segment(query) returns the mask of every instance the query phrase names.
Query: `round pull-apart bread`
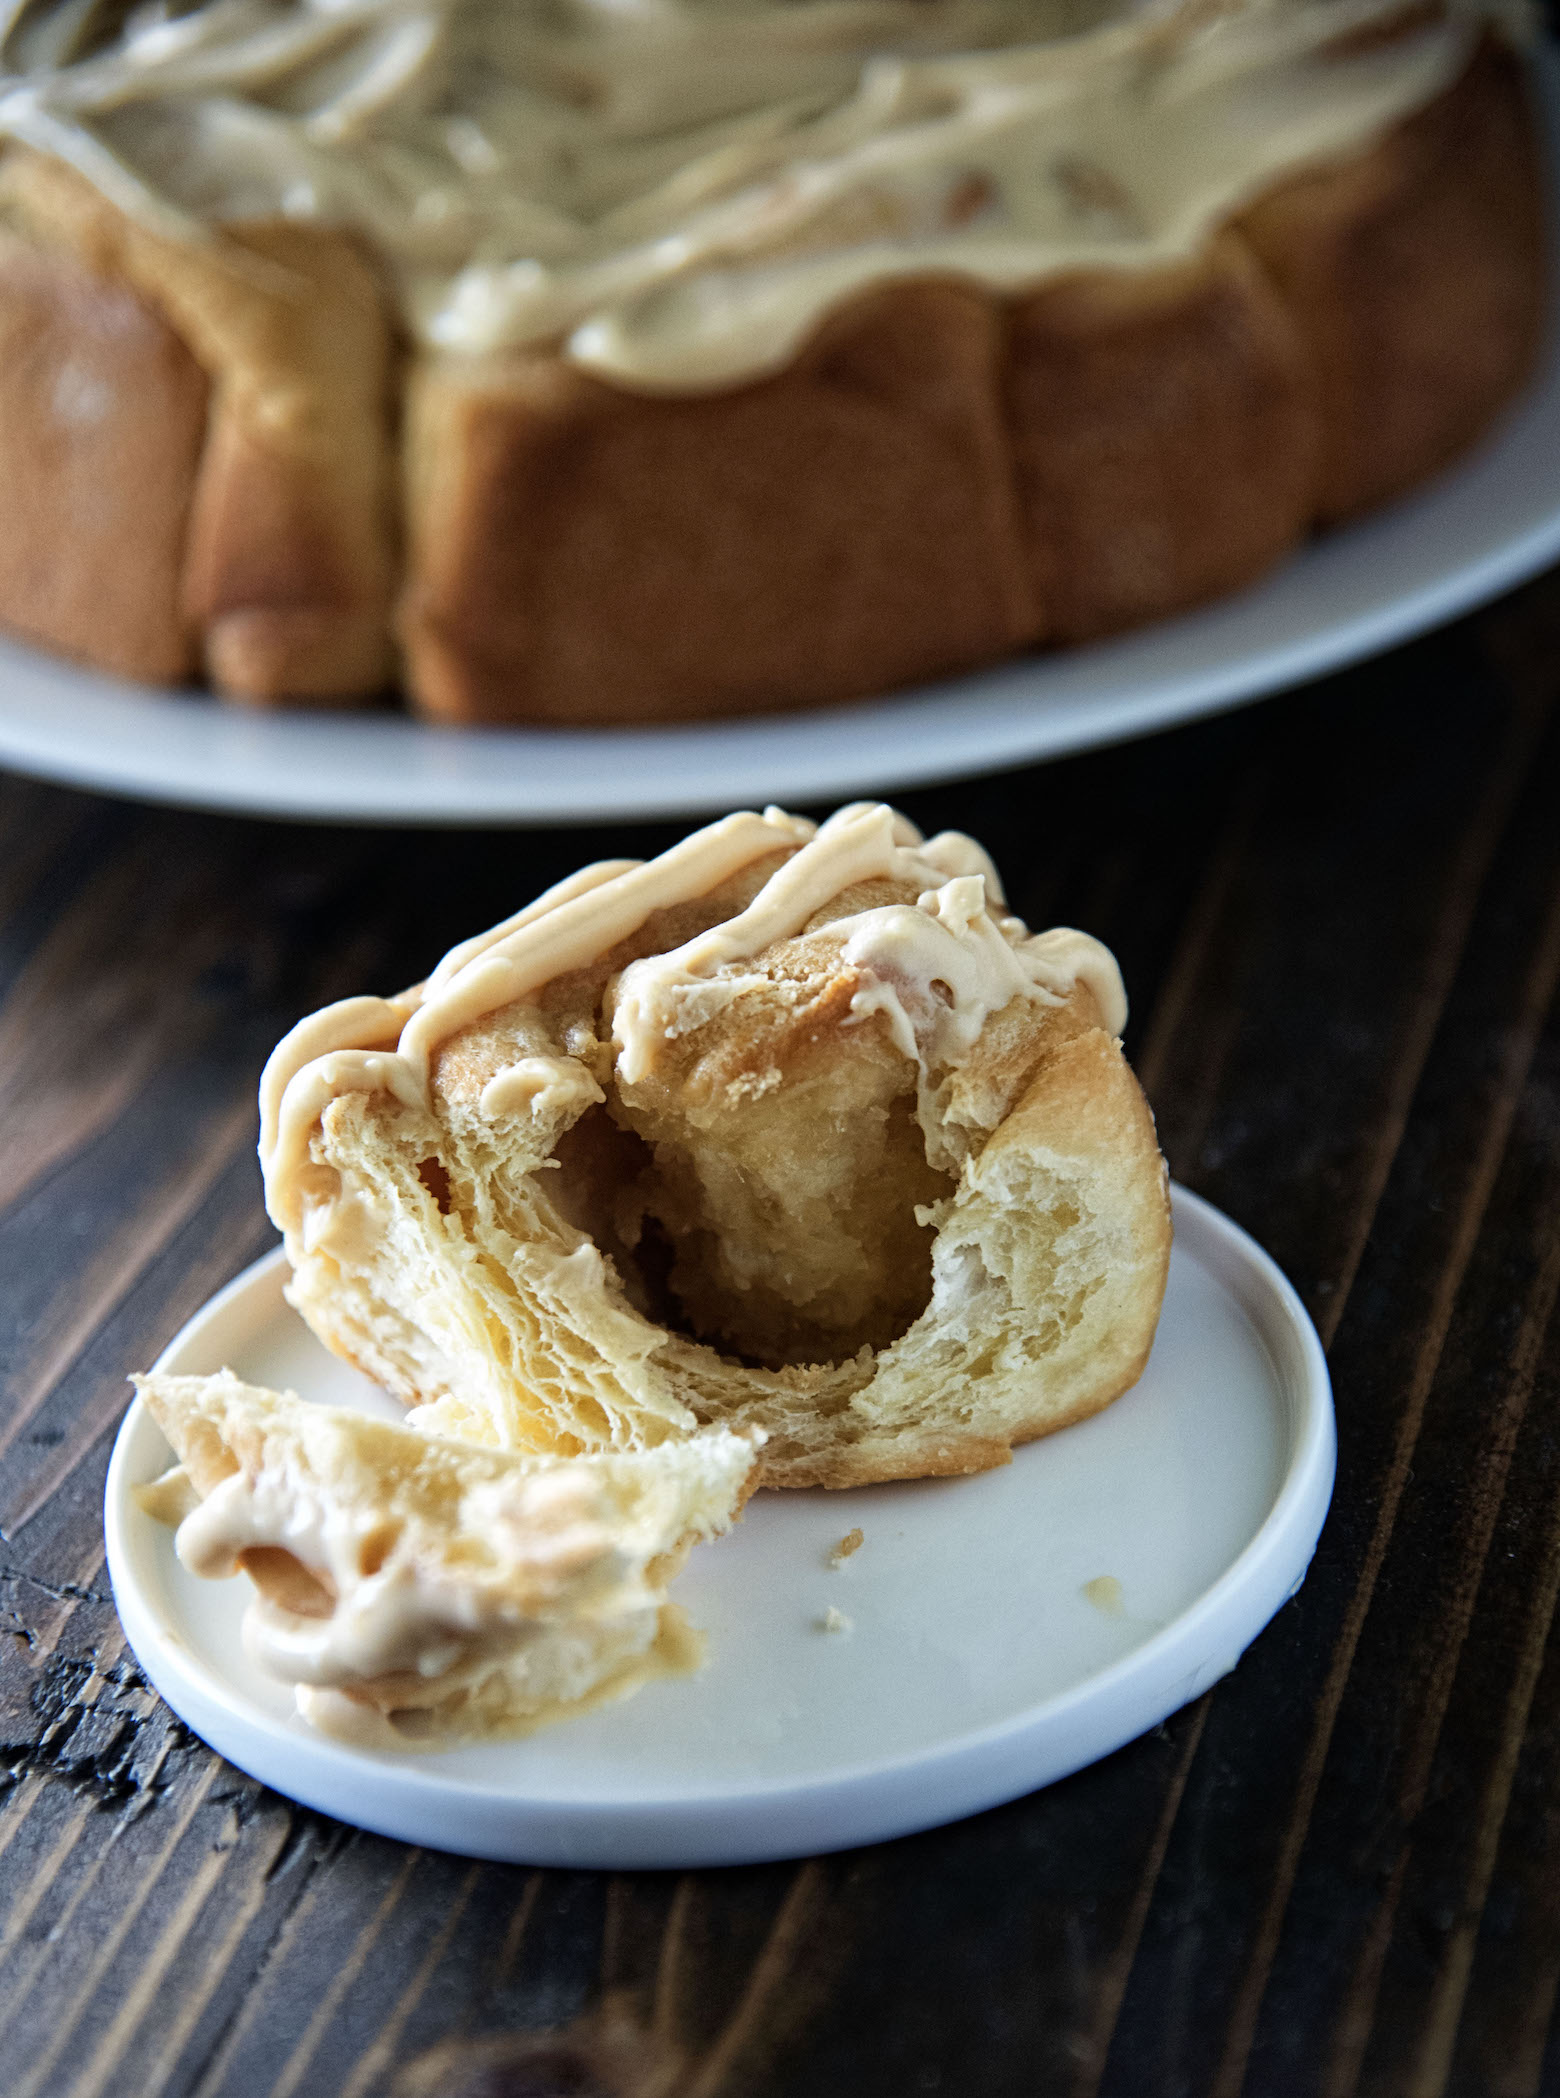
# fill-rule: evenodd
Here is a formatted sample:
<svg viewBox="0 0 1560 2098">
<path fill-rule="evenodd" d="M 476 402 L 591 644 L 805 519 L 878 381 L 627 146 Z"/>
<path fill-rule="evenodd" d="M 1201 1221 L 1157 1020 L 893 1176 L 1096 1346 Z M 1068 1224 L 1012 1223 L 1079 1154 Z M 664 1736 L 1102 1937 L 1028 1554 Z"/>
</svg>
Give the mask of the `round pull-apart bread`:
<svg viewBox="0 0 1560 2098">
<path fill-rule="evenodd" d="M 825 704 L 1119 631 L 1243 587 L 1319 529 L 1398 496 L 1468 447 L 1526 379 L 1539 338 L 1544 279 L 1540 179 L 1514 0 L 613 0 L 364 0 L 350 9 L 226 0 L 177 13 L 45 5 L 0 12 L 0 624 L 87 662 L 153 682 L 196 678 L 249 703 L 347 703 L 402 685 L 414 707 L 441 721 L 640 723 Z"/>
<path fill-rule="evenodd" d="M 451 951 L 423 986 L 395 998 L 352 998 L 304 1021 L 277 1048 L 262 1079 L 262 1155 L 269 1205 L 295 1269 L 289 1296 L 321 1339 L 410 1406 L 412 1427 L 504 1450 L 561 1454 L 650 1451 L 709 1425 L 761 1434 L 762 1483 L 835 1486 L 976 1470 L 1006 1461 L 1012 1446 L 1097 1411 L 1139 1377 L 1156 1328 L 1171 1242 L 1166 1176 L 1148 1108 L 1118 1046 L 1126 1007 L 1116 963 L 1098 942 L 1068 929 L 1033 935 L 1006 909 L 993 867 L 977 844 L 954 832 L 928 840 L 886 806 L 860 804 L 817 826 L 779 812 L 728 816 L 648 863 L 611 861 L 583 869 L 501 926 Z"/>
</svg>

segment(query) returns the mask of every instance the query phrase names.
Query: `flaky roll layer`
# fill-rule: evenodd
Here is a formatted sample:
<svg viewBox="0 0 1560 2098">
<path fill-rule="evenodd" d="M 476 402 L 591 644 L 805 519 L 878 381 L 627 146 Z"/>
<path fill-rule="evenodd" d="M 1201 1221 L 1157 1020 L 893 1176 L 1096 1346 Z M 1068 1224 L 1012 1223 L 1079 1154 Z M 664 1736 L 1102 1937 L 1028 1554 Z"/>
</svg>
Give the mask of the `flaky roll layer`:
<svg viewBox="0 0 1560 2098">
<path fill-rule="evenodd" d="M 150 1375 L 133 1381 L 179 1457 L 177 1468 L 140 1491 L 146 1512 L 177 1525 L 176 1550 L 190 1572 L 219 1580 L 242 1570 L 255 1586 L 244 1620 L 245 1648 L 258 1667 L 294 1687 L 299 1712 L 322 1731 L 372 1746 L 419 1747 L 532 1728 L 631 1692 L 651 1676 L 696 1667 L 701 1645 L 665 1597 L 691 1546 L 728 1529 L 753 1486 L 752 1444 L 718 1430 L 644 1452 L 561 1459 L 500 1453 L 249 1385 L 226 1371 L 214 1376 Z"/>
<path fill-rule="evenodd" d="M 714 390 L 651 396 L 591 375 L 551 347 L 405 357 L 382 272 L 348 236 L 313 225 L 243 224 L 191 243 L 134 224 L 71 169 L 19 144 L 0 154 L 0 623 L 87 662 L 147 680 L 205 675 L 218 691 L 255 703 L 343 703 L 401 682 L 417 710 L 454 722 L 642 723 L 821 704 L 967 669 L 1028 647 L 1072 644 L 1169 615 L 1251 582 L 1313 530 L 1400 495 L 1474 441 L 1526 379 L 1539 341 L 1544 271 L 1535 134 L 1519 60 L 1488 39 L 1454 86 L 1357 153 L 1284 178 L 1235 213 L 1197 253 L 1164 267 L 1086 269 L 1012 292 L 956 274 L 889 279 L 838 303 L 778 373 Z M 1378 32 L 1412 41 L 1423 9 Z"/>
<path fill-rule="evenodd" d="M 407 1403 L 417 1426 L 501 1448 L 559 1453 L 654 1448 L 707 1424 L 763 1432 L 762 1479 L 771 1485 L 840 1485 L 979 1469 L 1005 1461 L 1012 1445 L 1098 1410 L 1140 1375 L 1159 1312 L 1171 1239 L 1165 1177 L 1148 1110 L 1117 1045 L 1126 1010 L 1114 961 L 1098 943 L 1068 930 L 1033 936 L 1007 909 L 986 855 L 957 833 L 926 841 L 887 807 L 858 804 L 815 827 L 777 812 L 726 818 L 654 861 L 589 867 L 495 931 L 454 950 L 415 994 L 350 1000 L 301 1024 L 272 1057 L 261 1092 L 267 1196 L 295 1269 L 290 1296 L 319 1336 Z"/>
</svg>

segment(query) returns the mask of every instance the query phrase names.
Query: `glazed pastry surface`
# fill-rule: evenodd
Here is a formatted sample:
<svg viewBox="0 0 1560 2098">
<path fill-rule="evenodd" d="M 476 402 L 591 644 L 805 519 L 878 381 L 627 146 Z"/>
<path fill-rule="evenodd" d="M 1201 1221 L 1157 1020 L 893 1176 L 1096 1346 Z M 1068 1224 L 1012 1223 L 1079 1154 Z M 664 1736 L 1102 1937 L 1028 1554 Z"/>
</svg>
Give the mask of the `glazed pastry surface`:
<svg viewBox="0 0 1560 2098">
<path fill-rule="evenodd" d="M 188 12 L 11 2 L 0 52 L 0 132 L 70 162 L 129 214 L 197 240 L 214 221 L 310 220 L 359 230 L 394 269 L 407 322 L 423 344 L 462 354 L 544 345 L 630 389 L 693 393 L 783 368 L 822 316 L 876 282 L 950 272 L 1011 292 L 1081 269 L 1147 269 L 1195 252 L 1221 222 L 1287 173 L 1356 152 L 1453 82 L 1491 21 L 1521 34 L 1518 0 L 1460 0 L 1421 10 L 1398 0 L 1187 0 L 1126 10 L 1094 0 L 210 0 Z"/>
</svg>

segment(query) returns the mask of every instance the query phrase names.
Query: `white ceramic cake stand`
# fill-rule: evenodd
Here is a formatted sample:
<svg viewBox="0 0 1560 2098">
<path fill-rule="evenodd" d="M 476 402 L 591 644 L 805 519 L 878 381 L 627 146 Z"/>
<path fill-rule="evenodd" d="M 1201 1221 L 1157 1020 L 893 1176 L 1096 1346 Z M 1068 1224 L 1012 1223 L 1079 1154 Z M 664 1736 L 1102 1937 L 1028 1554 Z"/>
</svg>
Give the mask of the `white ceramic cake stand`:
<svg viewBox="0 0 1560 2098">
<path fill-rule="evenodd" d="M 107 1557 L 124 1630 L 148 1675 L 178 1715 L 234 1764 L 299 1801 L 376 1832 L 476 1856 L 546 1865 L 616 1869 L 709 1866 L 800 1855 L 875 1841 L 963 1816 L 1042 1786 L 1123 1745 L 1201 1693 L 1229 1670 L 1304 1577 L 1331 1494 L 1335 1444 L 1328 1375 L 1317 1335 L 1281 1272 L 1244 1233 L 1195 1195 L 1175 1193 L 1176 1247 L 1162 1322 L 1148 1369 L 1138 1386 L 1100 1416 L 1019 1451 L 1010 1467 L 976 1477 L 852 1491 L 759 1494 L 732 1535 L 696 1550 L 675 1592 L 709 1640 L 710 1663 L 697 1678 L 655 1681 L 630 1700 L 522 1739 L 425 1754 L 349 1749 L 312 1732 L 294 1715 L 290 1693 L 244 1661 L 238 1629 L 248 1581 L 200 1582 L 178 1565 L 170 1531 L 141 1512 L 130 1491 L 171 1461 L 148 1410 L 132 1404 L 113 1452 L 106 1497 Z M 158 1366 L 190 1373 L 220 1368 L 318 1400 L 395 1413 L 385 1396 L 324 1351 L 283 1301 L 280 1252 L 249 1268 L 190 1321 Z M 829 1547 L 857 1526 L 865 1542 L 841 1568 L 829 1567 Z M 831 1606 L 850 1629 L 821 1629 Z"/>
</svg>

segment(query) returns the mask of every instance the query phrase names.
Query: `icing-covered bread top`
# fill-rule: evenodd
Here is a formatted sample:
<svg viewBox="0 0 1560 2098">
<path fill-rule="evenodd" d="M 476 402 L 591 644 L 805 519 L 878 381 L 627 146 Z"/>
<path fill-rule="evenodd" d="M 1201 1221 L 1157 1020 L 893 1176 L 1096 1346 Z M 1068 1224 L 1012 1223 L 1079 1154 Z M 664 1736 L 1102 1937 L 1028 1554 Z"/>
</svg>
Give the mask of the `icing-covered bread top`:
<svg viewBox="0 0 1560 2098">
<path fill-rule="evenodd" d="M 794 936 L 855 886 L 885 877 L 915 884 L 918 900 L 855 911 L 830 925 L 860 986 L 851 1003 L 859 1019 L 882 1013 L 900 1050 L 925 1073 L 955 1071 L 974 1049 L 987 1020 L 1019 999 L 1060 1006 L 1082 982 L 1111 1034 L 1125 1027 L 1126 1002 L 1117 963 L 1100 941 L 1065 927 L 1034 936 L 1008 911 L 992 863 L 976 841 L 954 831 L 929 839 L 885 803 L 845 806 L 821 825 L 776 810 L 728 815 L 648 862 L 607 861 L 579 870 L 508 920 L 450 950 L 424 984 L 398 998 L 349 998 L 304 1020 L 277 1046 L 262 1076 L 260 1152 L 270 1213 L 284 1230 L 298 1228 L 311 1134 L 330 1101 L 349 1092 L 387 1092 L 412 1105 L 428 1106 L 433 1058 L 454 1036 L 610 953 L 658 912 L 704 896 L 761 861 L 777 863 L 744 908 L 668 951 L 636 957 L 619 974 L 611 994 L 612 1052 L 619 1077 L 631 1085 L 652 1065 L 659 1045 L 704 1027 L 742 994 L 741 963 Z M 488 1079 L 480 1105 L 495 1116 L 532 1101 L 549 1112 L 584 1106 L 603 1097 L 588 1066 L 571 1055 L 529 1055 Z"/>
<path fill-rule="evenodd" d="M 825 312 L 873 283 L 932 271 L 1017 290 L 1080 267 L 1141 268 L 1191 253 L 1225 217 L 1286 172 L 1353 151 L 1450 84 L 1490 20 L 1520 30 L 1523 0 L 1161 0 L 1126 8 L 1100 0 L 209 0 L 195 7 L 0 0 L 0 133 L 70 162 L 123 209 L 186 238 L 202 238 L 211 222 L 289 218 L 358 228 L 393 267 L 409 324 L 425 343 L 458 353 L 547 345 L 618 383 L 646 390 L 697 391 L 782 367 Z"/>
</svg>

